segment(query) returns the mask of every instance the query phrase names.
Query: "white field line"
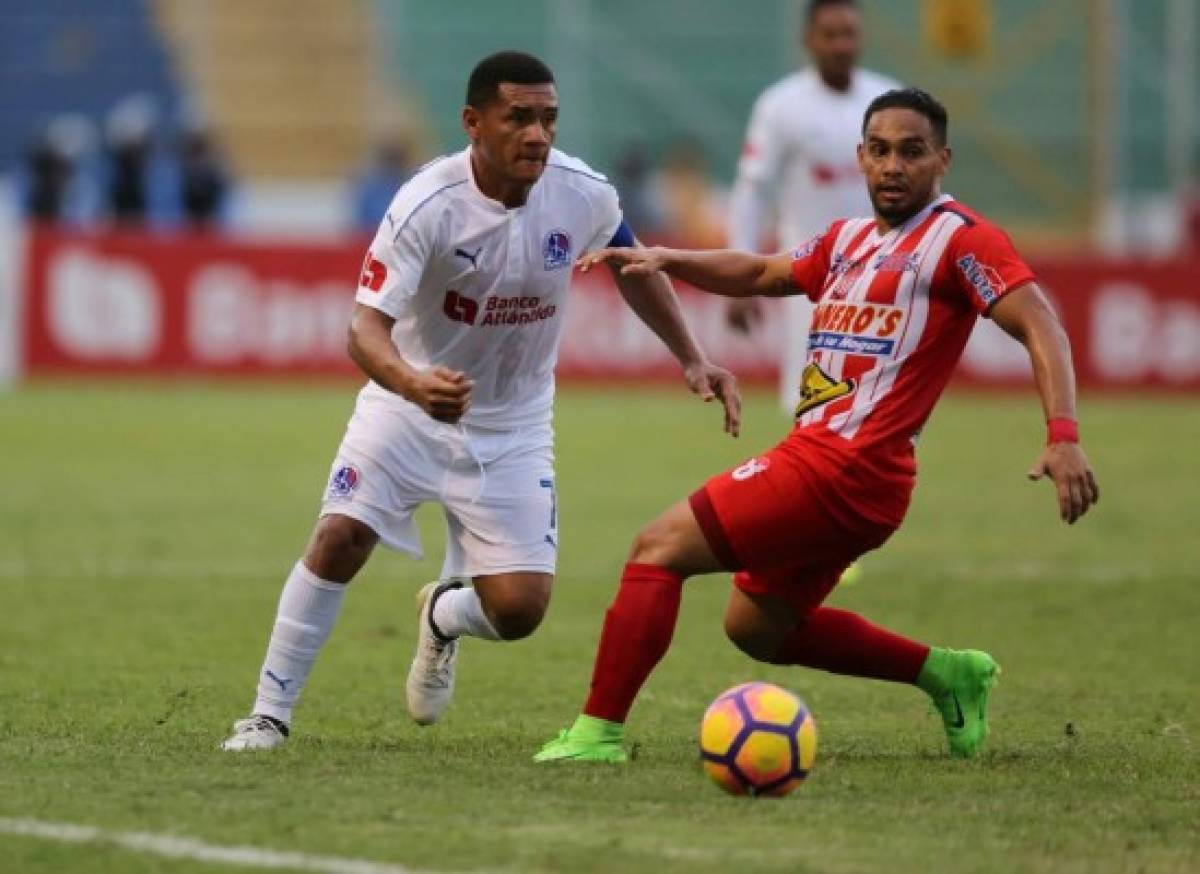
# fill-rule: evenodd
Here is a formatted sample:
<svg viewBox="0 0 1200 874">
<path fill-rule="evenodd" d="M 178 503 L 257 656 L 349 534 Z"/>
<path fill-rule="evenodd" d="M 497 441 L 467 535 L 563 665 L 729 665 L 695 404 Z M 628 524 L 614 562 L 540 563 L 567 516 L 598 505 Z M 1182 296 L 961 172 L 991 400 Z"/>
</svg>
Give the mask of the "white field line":
<svg viewBox="0 0 1200 874">
<path fill-rule="evenodd" d="M 115 846 L 137 853 L 208 863 L 235 865 L 252 868 L 317 872 L 324 874 L 417 874 L 416 870 L 398 865 L 347 858 L 319 856 L 251 847 L 214 845 L 186 837 L 142 832 L 113 832 L 94 827 L 31 819 L 0 817 L 0 834 L 23 836 L 59 842 L 80 844 L 97 843 Z"/>
</svg>

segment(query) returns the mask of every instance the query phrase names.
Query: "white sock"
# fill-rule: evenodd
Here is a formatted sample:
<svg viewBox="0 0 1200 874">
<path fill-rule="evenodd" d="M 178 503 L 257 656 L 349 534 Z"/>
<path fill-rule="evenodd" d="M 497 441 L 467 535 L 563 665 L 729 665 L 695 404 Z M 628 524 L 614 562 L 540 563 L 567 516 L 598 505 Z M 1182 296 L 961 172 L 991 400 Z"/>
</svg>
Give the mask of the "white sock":
<svg viewBox="0 0 1200 874">
<path fill-rule="evenodd" d="M 327 639 L 340 612 L 347 585 L 324 580 L 314 574 L 301 562 L 297 562 L 288 577 L 281 595 L 276 619 L 259 680 L 253 713 L 267 715 L 290 724 L 292 711 L 320 650 Z"/>
<path fill-rule="evenodd" d="M 480 599 L 474 588 L 469 587 L 447 590 L 439 596 L 434 606 L 432 617 L 434 625 L 447 637 L 470 636 L 494 641 L 501 640 L 501 636 L 492 625 L 484 613 Z"/>
</svg>

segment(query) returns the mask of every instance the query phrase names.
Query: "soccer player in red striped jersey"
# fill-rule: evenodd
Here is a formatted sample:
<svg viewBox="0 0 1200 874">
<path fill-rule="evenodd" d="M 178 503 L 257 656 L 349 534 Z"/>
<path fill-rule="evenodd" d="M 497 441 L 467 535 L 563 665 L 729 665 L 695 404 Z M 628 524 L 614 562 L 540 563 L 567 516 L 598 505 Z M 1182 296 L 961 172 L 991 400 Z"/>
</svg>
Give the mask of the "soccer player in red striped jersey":
<svg viewBox="0 0 1200 874">
<path fill-rule="evenodd" d="M 723 570 L 735 572 L 724 628 L 736 646 L 757 660 L 915 685 L 927 693 L 941 713 L 952 756 L 976 756 L 988 733 L 986 704 L 1000 667 L 986 652 L 931 647 L 876 625 L 857 614 L 821 605 L 851 561 L 884 543 L 903 521 L 915 480 L 914 444 L 959 359 L 977 317 L 988 316 L 1028 349 L 1048 428 L 1047 443 L 1028 476 L 1053 480 L 1062 520 L 1074 524 L 1098 499 L 1096 480 L 1078 441 L 1073 370 L 1068 339 L 1032 273 L 1001 230 L 939 190 L 951 159 L 945 108 L 924 91 L 907 89 L 884 93 L 867 107 L 858 154 L 874 210 L 874 218 L 842 220 L 791 252 L 773 256 L 731 251 L 606 249 L 583 258 L 581 270 L 604 261 L 633 276 L 663 271 L 708 292 L 729 296 L 806 294 L 816 305 L 795 429 L 774 449 L 716 477 L 641 530 L 634 543 L 614 602 L 607 612 L 588 698 L 581 716 L 536 756 L 538 760 L 624 761 L 623 725 L 638 691 L 669 646 L 686 577 Z"/>
</svg>

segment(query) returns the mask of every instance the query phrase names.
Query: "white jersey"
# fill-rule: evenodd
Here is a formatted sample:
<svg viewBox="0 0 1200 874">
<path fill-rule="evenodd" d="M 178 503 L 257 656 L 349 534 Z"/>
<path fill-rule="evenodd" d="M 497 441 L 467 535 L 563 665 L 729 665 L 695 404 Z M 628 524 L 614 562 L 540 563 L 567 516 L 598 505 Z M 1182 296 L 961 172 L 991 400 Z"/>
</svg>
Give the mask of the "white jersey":
<svg viewBox="0 0 1200 874">
<path fill-rule="evenodd" d="M 510 209 L 483 194 L 475 183 L 469 148 L 429 163 L 399 190 L 380 226 L 366 260 L 355 300 L 397 319 L 391 336 L 402 356 L 418 370 L 438 365 L 465 372 L 474 382 L 471 408 L 461 421 L 467 425 L 498 430 L 549 423 L 554 395 L 554 369 L 564 322 L 566 299 L 574 262 L 582 253 L 609 243 L 623 219 L 614 186 L 582 162 L 553 149 L 544 172 L 522 207 Z M 409 402 L 372 382 L 362 393 L 415 409 Z"/>
<path fill-rule="evenodd" d="M 854 71 L 848 91 L 833 91 L 810 66 L 784 78 L 762 92 L 753 109 L 730 203 L 729 234 L 731 247 L 752 251 L 761 249 L 773 220 L 777 249 L 796 246 L 825 230 L 834 219 L 872 214 L 872 208 L 855 153 L 861 138 L 862 117 L 871 101 L 881 93 L 903 86 L 884 76 L 861 68 Z M 807 357 L 805 344 L 812 313 L 812 303 L 802 296 L 791 296 L 783 300 L 783 353 L 780 371 L 780 399 L 784 410 L 791 411 L 797 401 L 801 376 Z"/>
<path fill-rule="evenodd" d="M 847 92 L 836 91 L 827 86 L 815 69 L 808 67 L 789 75 L 771 86 L 758 98 L 752 112 L 735 185 L 730 222 L 731 246 L 756 252 L 763 243 L 768 208 L 774 207 L 779 248 L 794 246 L 823 231 L 833 219 L 872 214 L 863 178 L 856 162 L 856 146 L 861 140 L 862 117 L 871 101 L 883 92 L 903 86 L 893 80 L 869 70 L 856 69 Z"/>
</svg>

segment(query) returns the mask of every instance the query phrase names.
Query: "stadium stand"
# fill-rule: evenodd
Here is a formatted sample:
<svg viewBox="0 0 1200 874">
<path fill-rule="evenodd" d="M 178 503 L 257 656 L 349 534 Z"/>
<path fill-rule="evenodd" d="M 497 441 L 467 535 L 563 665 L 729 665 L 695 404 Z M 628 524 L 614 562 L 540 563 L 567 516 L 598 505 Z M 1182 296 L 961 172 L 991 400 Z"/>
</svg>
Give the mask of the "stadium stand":
<svg viewBox="0 0 1200 874">
<path fill-rule="evenodd" d="M 11 0 L 0 5 L 0 167 L 7 168 L 19 159 L 31 137 L 40 132 L 55 114 L 76 113 L 89 117 L 99 126 L 115 103 L 135 92 L 153 97 L 161 112 L 171 113 L 179 107 L 181 92 L 164 45 L 155 29 L 145 3 L 140 0 L 56 0 L 52 4 L 30 0 Z"/>
</svg>

